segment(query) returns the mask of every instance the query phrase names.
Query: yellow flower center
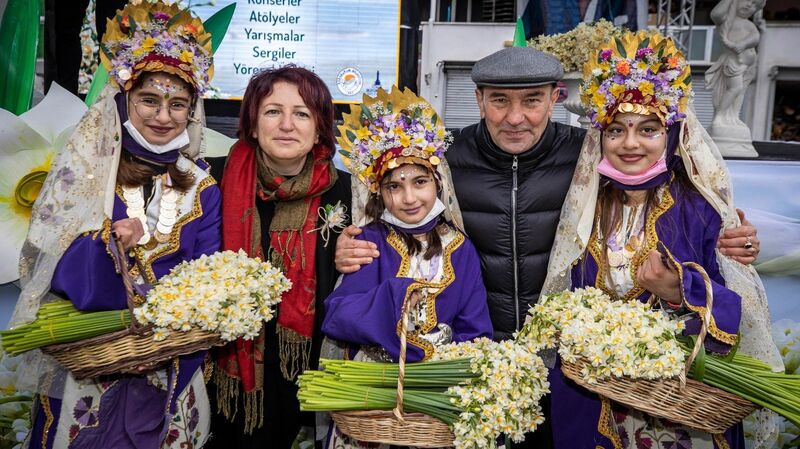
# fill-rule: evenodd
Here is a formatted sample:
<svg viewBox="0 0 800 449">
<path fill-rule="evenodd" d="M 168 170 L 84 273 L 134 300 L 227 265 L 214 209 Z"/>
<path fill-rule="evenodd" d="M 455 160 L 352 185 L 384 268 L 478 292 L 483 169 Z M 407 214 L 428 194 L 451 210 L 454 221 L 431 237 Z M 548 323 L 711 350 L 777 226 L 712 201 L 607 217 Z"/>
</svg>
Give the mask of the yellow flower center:
<svg viewBox="0 0 800 449">
<path fill-rule="evenodd" d="M 14 194 L 15 199 L 18 205 L 30 209 L 33 205 L 40 191 L 47 176 L 47 171 L 35 170 L 22 177 L 15 187 Z"/>
</svg>

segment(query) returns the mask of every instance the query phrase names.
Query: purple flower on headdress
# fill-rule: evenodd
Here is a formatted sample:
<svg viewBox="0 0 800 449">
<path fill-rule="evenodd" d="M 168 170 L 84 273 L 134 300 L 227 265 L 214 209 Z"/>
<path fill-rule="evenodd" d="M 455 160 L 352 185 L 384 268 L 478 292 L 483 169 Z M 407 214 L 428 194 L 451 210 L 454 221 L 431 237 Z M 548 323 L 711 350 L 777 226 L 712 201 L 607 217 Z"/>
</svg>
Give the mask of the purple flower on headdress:
<svg viewBox="0 0 800 449">
<path fill-rule="evenodd" d="M 636 56 L 637 58 L 641 58 L 645 57 L 645 56 L 653 53 L 653 52 L 652 48 L 646 47 L 645 48 L 641 48 L 637 50 Z"/>
<path fill-rule="evenodd" d="M 610 49 L 605 49 L 600 52 L 600 56 L 601 60 L 606 61 L 608 61 L 610 58 L 612 54 L 612 50 Z"/>
<path fill-rule="evenodd" d="M 153 19 L 158 22 L 167 22 L 170 18 L 171 17 L 167 14 L 162 12 L 157 12 L 153 13 Z"/>
</svg>

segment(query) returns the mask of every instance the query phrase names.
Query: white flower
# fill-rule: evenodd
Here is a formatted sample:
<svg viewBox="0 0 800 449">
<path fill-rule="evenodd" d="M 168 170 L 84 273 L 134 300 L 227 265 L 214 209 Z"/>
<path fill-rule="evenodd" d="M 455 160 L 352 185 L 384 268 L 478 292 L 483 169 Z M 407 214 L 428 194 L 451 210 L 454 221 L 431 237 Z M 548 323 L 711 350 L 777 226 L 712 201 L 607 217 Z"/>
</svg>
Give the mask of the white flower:
<svg viewBox="0 0 800 449">
<path fill-rule="evenodd" d="M 0 177 L 0 259 L 0 284 L 19 279 L 18 264 L 21 247 L 27 233 L 31 209 L 49 169 L 55 151 L 63 146 L 73 129 L 87 109 L 81 100 L 53 82 L 47 95 L 39 104 L 19 117 L 8 111 L 0 109 L 0 166 L 2 170 Z"/>
<path fill-rule="evenodd" d="M 581 371 L 581 375 L 588 383 L 595 383 L 611 376 L 624 376 L 653 379 L 674 377 L 684 369 L 684 354 L 673 336 L 683 328 L 683 323 L 670 320 L 664 313 L 651 310 L 646 304 L 636 301 L 631 302 L 613 301 L 599 290 L 591 287 L 546 296 L 536 305 L 531 308 L 524 327 L 516 336 L 517 341 L 527 342 L 528 346 L 543 348 L 559 346 L 558 351 L 564 361 L 573 363 L 581 359 L 588 361 Z"/>
<path fill-rule="evenodd" d="M 148 293 L 147 302 L 135 310 L 137 320 L 154 324 L 154 340 L 163 340 L 173 331 L 186 331 L 196 328 L 219 333 L 224 341 L 231 341 L 239 338 L 252 339 L 258 335 L 263 322 L 274 318 L 274 306 L 280 302 L 282 294 L 291 289 L 291 283 L 283 274 L 268 263 L 248 257 L 242 250 L 238 252 L 224 251 L 179 264 L 168 274 L 160 279 L 158 284 Z"/>
</svg>

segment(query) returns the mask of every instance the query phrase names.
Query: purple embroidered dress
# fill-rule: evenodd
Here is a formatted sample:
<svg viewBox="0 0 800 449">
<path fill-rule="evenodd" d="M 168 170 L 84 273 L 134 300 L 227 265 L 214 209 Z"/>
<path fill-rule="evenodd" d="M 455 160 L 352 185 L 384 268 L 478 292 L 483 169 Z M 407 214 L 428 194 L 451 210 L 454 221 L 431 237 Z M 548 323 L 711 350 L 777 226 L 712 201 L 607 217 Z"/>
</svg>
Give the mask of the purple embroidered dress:
<svg viewBox="0 0 800 449">
<path fill-rule="evenodd" d="M 344 275 L 341 285 L 325 300 L 325 316 L 321 330 L 327 337 L 348 344 L 352 358 L 362 349 L 371 355 L 381 354 L 396 362 L 398 358 L 400 345 L 398 327 L 404 300 L 414 289 L 427 289 L 427 296 L 412 313 L 408 334 L 407 361 L 414 362 L 428 358 L 433 353 L 435 346 L 452 342 L 468 341 L 478 337 L 492 337 L 492 329 L 477 253 L 472 244 L 463 234 L 445 223 L 436 227 L 442 239 L 443 255 L 424 262 L 421 254 L 410 256 L 404 244 L 394 229 L 382 223 L 372 223 L 363 228 L 363 233 L 357 238 L 374 242 L 378 246 L 381 256 L 355 273 Z"/>
<path fill-rule="evenodd" d="M 741 423 L 718 435 L 710 435 L 646 415 L 611 402 L 581 388 L 562 375 L 559 361 L 549 374 L 552 396 L 552 409 L 551 413 L 554 447 L 558 449 L 597 449 L 646 448 L 695 449 L 699 448 L 736 449 L 745 448 Z M 716 261 L 715 248 L 721 225 L 719 215 L 701 195 L 682 187 L 676 180 L 666 188 L 661 188 L 659 204 L 644 217 L 641 227 L 632 224 L 631 229 L 641 229 L 641 233 L 634 232 L 633 239 L 623 239 L 622 246 L 632 241 L 640 240 L 637 254 L 646 254 L 660 242 L 668 249 L 670 257 L 678 264 L 689 261 L 696 262 L 704 268 L 712 281 L 714 300 L 713 317 L 706 340 L 706 348 L 711 351 L 725 353 L 735 344 L 741 315 L 741 299 L 736 293 L 726 288 Z M 608 251 L 606 260 L 613 260 L 612 253 L 618 249 L 598 238 L 596 227 L 585 254 L 574 266 L 571 274 L 573 288 L 595 286 L 622 300 L 649 301 L 651 294 L 632 282 L 632 287 L 621 293 L 613 286 L 609 286 L 602 273 L 612 271 L 606 268 L 598 269 L 601 251 Z M 685 313 L 700 312 L 705 309 L 706 295 L 704 283 L 699 273 L 687 267 L 681 267 L 680 274 Z M 644 258 L 634 255 L 627 269 L 639 266 Z M 699 321 L 695 319 L 687 325 L 687 331 L 699 331 Z"/>
<path fill-rule="evenodd" d="M 156 370 L 139 375 L 122 374 L 76 382 L 70 375 L 49 379 L 54 398 L 41 395 L 31 434 L 30 447 L 46 449 L 76 448 L 85 449 L 149 449 L 177 447 L 201 447 L 208 435 L 209 413 L 202 366 L 205 352 L 198 352 L 175 360 Z M 180 157 L 178 167 L 193 173 L 195 181 L 188 191 L 179 195 L 177 219 L 168 241 L 151 248 L 137 246 L 129 260 L 134 279 L 153 283 L 179 263 L 218 251 L 220 247 L 220 193 L 213 178 L 191 160 Z M 128 307 L 121 277 L 116 273 L 108 248 L 111 221 L 107 220 L 103 228 L 75 239 L 58 264 L 51 283 L 52 290 L 72 301 L 78 309 L 87 311 L 118 310 Z M 158 217 L 160 186 L 157 182 L 146 210 L 149 228 L 154 229 Z M 125 203 L 118 188 L 114 204 L 112 221 L 128 218 Z"/>
</svg>

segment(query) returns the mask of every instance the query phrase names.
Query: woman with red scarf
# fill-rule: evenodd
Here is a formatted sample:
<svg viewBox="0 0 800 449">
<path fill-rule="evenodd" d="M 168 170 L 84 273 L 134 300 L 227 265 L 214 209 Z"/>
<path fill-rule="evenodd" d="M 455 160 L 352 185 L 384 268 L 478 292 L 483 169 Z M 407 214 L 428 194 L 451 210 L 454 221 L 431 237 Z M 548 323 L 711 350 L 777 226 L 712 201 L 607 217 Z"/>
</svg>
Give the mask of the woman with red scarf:
<svg viewBox="0 0 800 449">
<path fill-rule="evenodd" d="M 331 95 L 323 81 L 309 70 L 292 66 L 262 71 L 252 78 L 246 90 L 241 110 L 237 141 L 225 162 L 221 182 L 223 201 L 223 249 L 235 251 L 241 249 L 280 268 L 294 285 L 278 305 L 278 319 L 265 324 L 259 339 L 235 341 L 220 349 L 216 354 L 214 379 L 218 413 L 212 421 L 212 438 L 207 447 L 265 448 L 289 448 L 300 430 L 302 420 L 313 425 L 313 417 L 302 418 L 296 396 L 296 377 L 307 368 L 316 369 L 322 337 L 320 330 L 323 300 L 332 291 L 338 275 L 334 267 L 335 234 L 344 226 L 344 213 L 351 200 L 349 175 L 336 169 L 331 159 L 334 151 L 334 111 Z M 216 169 L 223 162 L 211 161 Z"/>
</svg>

